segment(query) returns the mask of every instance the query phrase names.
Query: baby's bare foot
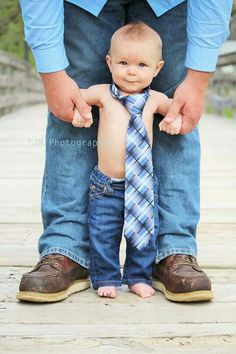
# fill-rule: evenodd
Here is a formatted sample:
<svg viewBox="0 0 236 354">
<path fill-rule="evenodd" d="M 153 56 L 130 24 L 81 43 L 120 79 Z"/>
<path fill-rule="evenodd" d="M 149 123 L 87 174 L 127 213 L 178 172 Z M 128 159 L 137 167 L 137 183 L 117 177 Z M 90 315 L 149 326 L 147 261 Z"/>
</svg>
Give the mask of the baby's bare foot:
<svg viewBox="0 0 236 354">
<path fill-rule="evenodd" d="M 155 291 L 152 287 L 146 284 L 142 283 L 136 283 L 138 284 L 130 285 L 128 286 L 130 291 L 134 293 L 143 298 L 145 298 L 150 297 L 154 295 Z"/>
<path fill-rule="evenodd" d="M 97 291 L 98 295 L 101 297 L 116 298 L 116 288 L 113 286 L 106 286 L 102 287 L 99 287 Z"/>
</svg>

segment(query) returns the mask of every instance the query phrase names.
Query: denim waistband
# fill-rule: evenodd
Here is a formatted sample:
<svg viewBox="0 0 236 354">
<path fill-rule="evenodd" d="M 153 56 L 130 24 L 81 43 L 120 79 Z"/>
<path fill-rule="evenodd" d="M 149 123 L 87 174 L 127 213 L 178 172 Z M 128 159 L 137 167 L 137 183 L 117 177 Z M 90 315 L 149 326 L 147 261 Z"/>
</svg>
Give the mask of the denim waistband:
<svg viewBox="0 0 236 354">
<path fill-rule="evenodd" d="M 96 183 L 102 187 L 103 186 L 109 184 L 110 186 L 115 188 L 118 189 L 124 190 L 125 186 L 125 179 L 124 179 L 120 181 L 116 181 L 112 180 L 112 178 L 106 175 L 100 170 L 99 171 L 98 165 L 96 165 L 93 170 L 90 177 L 90 180 Z"/>
<path fill-rule="evenodd" d="M 119 189 L 123 190 L 125 187 L 125 179 L 120 181 L 116 181 L 112 180 L 112 178 L 106 175 L 100 170 L 99 171 L 98 165 L 96 165 L 93 170 L 90 176 L 90 181 L 95 183 L 101 187 L 102 187 L 105 185 L 111 185 L 109 186 L 116 188 L 114 189 Z M 158 184 L 156 176 L 153 176 L 153 183 L 154 187 Z"/>
</svg>

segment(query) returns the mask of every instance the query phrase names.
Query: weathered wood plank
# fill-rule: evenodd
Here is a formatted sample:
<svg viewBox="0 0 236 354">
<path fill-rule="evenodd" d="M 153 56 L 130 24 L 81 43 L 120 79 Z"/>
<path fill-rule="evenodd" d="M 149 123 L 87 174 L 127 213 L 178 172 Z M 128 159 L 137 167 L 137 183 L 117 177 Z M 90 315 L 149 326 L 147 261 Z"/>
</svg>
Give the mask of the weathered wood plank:
<svg viewBox="0 0 236 354">
<path fill-rule="evenodd" d="M 0 223 L 38 223 L 41 221 L 40 208 L 41 185 L 42 181 L 36 178 L 35 179 L 15 180 L 0 180 L 0 192 L 1 196 L 0 215 Z M 201 212 L 201 222 L 206 223 L 212 222 L 213 223 L 236 223 L 236 206 L 234 194 L 233 195 L 229 188 L 227 194 L 221 193 L 221 195 L 214 194 L 214 190 L 205 193 L 203 198 Z M 222 206 L 221 203 L 221 198 L 222 200 Z"/>
<path fill-rule="evenodd" d="M 228 65 L 236 65 L 236 53 L 228 53 L 226 54 L 222 54 L 219 58 L 217 64 L 218 67 L 220 67 Z"/>
<path fill-rule="evenodd" d="M 7 324 L 47 324 L 49 320 L 51 324 L 59 324 L 98 325 L 101 323 L 109 325 L 116 325 L 126 327 L 126 325 L 145 324 L 209 324 L 219 323 L 224 324 L 235 324 L 235 333 L 236 331 L 236 302 L 226 303 L 218 303 L 214 302 L 206 303 L 198 303 L 187 305 L 163 301 L 163 296 L 157 292 L 151 299 L 142 299 L 135 295 L 130 293 L 123 293 L 123 296 L 118 296 L 116 300 L 100 298 L 93 292 L 96 301 L 90 302 L 81 301 L 80 294 L 75 294 L 73 298 L 77 298 L 77 302 L 73 303 L 68 299 L 62 303 L 54 303 L 48 306 L 44 311 L 41 305 L 30 305 L 27 303 L 14 303 L 6 302 L 0 304 L 0 322 L 3 327 Z M 208 332 L 212 333 L 210 326 Z"/>
<path fill-rule="evenodd" d="M 201 208 L 201 217 L 200 221 L 203 223 L 209 223 L 216 224 L 220 223 L 227 224 L 231 224 L 236 223 L 236 208 L 225 208 L 217 207 L 217 205 L 213 207 L 215 208 Z"/>
<path fill-rule="evenodd" d="M 212 281 L 212 286 L 214 294 L 214 303 L 236 303 L 236 278 L 234 281 L 232 278 L 232 270 L 227 269 L 220 273 L 216 270 L 211 269 L 210 272 L 207 268 L 207 273 L 210 277 Z M 0 294 L 0 302 L 5 303 L 16 302 L 16 294 L 18 291 L 21 275 L 30 270 L 29 268 L 22 268 L 16 271 L 15 269 L 10 271 L 6 274 L 1 275 L 0 282 L 1 293 Z M 97 296 L 92 288 L 82 292 L 77 295 L 70 298 L 70 303 L 77 303 L 79 302 L 87 304 L 88 303 L 97 303 Z M 117 301 L 124 303 L 127 301 L 127 295 L 129 304 L 133 298 L 133 294 L 130 299 L 130 295 L 126 286 L 123 286 L 119 291 L 119 296 Z M 151 298 L 150 301 L 155 307 L 157 303 L 163 304 L 167 302 L 166 301 L 162 294 L 157 292 L 156 294 L 158 298 Z M 1 266 L 1 273 L 3 272 L 3 268 Z"/>
<path fill-rule="evenodd" d="M 220 267 L 236 268 L 236 243 L 235 239 L 236 231 L 236 224 L 213 224 L 209 223 L 205 224 L 199 224 L 198 230 L 199 262 L 203 267 L 219 268 Z M 9 266 L 32 266 L 38 259 L 37 245 L 39 236 L 42 232 L 42 224 L 0 224 L 0 265 Z M 124 264 L 125 250 L 125 243 L 123 239 L 122 245 L 121 258 L 121 264 Z M 219 249 L 220 251 L 220 258 L 219 255 Z"/>
<path fill-rule="evenodd" d="M 14 109 L 15 109 L 23 104 L 24 105 L 31 103 L 45 102 L 45 99 L 43 93 L 42 83 L 38 75 L 35 70 L 33 70 L 29 64 L 25 62 L 11 58 L 7 53 L 0 52 L 0 73 L 2 80 L 1 86 L 0 107 L 0 113 L 3 114 Z"/>
<path fill-rule="evenodd" d="M 199 244 L 198 260 L 200 265 L 204 268 L 232 268 L 236 269 L 235 251 L 235 247 L 230 246 L 234 243 L 231 241 L 226 247 L 224 242 L 227 242 L 227 238 L 224 239 L 226 240 L 216 244 L 212 241 L 209 245 L 202 247 Z M 1 266 L 33 266 L 38 260 L 37 242 L 33 243 L 31 242 L 26 244 L 19 242 L 11 245 L 4 245 L 0 253 L 1 258 L 0 263 Z M 125 253 L 125 243 L 126 242 L 122 241 L 121 250 L 121 265 L 125 264 L 124 263 Z M 218 250 L 222 247 L 222 251 Z"/>
<path fill-rule="evenodd" d="M 30 271 L 31 267 L 30 266 L 24 267 L 20 267 L 8 266 L 10 267 L 1 266 L 0 269 L 0 283 L 3 287 L 4 286 L 8 287 L 8 285 L 12 287 L 13 286 L 20 280 L 22 274 L 26 272 Z M 232 284 L 232 285 L 236 284 L 236 272 L 234 268 L 207 268 L 205 269 L 213 282 L 213 283 L 217 285 L 223 285 Z M 83 294 L 86 292 L 82 292 L 79 294 Z"/>
<path fill-rule="evenodd" d="M 20 224 L 16 223 L 0 223 L 0 251 L 4 244 L 9 244 L 21 242 L 37 242 L 38 236 L 42 231 L 42 223 L 24 223 Z M 214 243 L 219 243 L 223 242 L 225 237 L 227 238 L 227 242 L 229 242 L 233 245 L 235 240 L 233 236 L 236 235 L 236 223 L 229 224 L 219 223 L 200 223 L 198 226 L 198 238 L 200 243 L 202 243 L 202 246 L 212 241 Z"/>
<path fill-rule="evenodd" d="M 27 338 L 38 338 L 40 337 L 53 339 L 62 338 L 70 338 L 75 336 L 81 338 L 87 337 L 104 338 L 108 337 L 113 338 L 151 338 L 167 338 L 171 339 L 179 337 L 190 337 L 195 338 L 199 337 L 220 336 L 235 336 L 235 323 L 201 323 L 197 324 L 191 323 L 165 323 L 147 324 L 142 322 L 140 323 L 114 325 L 111 320 L 104 324 L 103 317 L 98 325 L 90 323 L 84 324 L 71 324 L 67 315 L 62 314 L 65 316 L 65 322 L 61 324 L 48 323 L 48 324 L 19 323 L 9 324 L 4 324 L 1 329 L 1 336 L 18 337 L 23 336 Z M 80 313 L 76 310 L 77 317 L 80 318 Z M 159 309 L 157 309 L 156 315 L 158 318 L 158 313 Z M 32 309 L 38 306 L 31 306 Z"/>
<path fill-rule="evenodd" d="M 224 336 L 216 337 L 207 337 L 185 338 L 178 337 L 169 339 L 167 338 L 128 338 L 94 338 L 91 332 L 91 336 L 86 338 L 80 338 L 80 335 L 76 335 L 69 337 L 60 337 L 44 338 L 39 336 L 35 337 L 9 337 L 0 339 L 1 351 L 3 353 L 7 352 L 16 353 L 22 352 L 27 353 L 56 353 L 60 352 L 67 353 L 94 353 L 94 351 L 105 354 L 110 353 L 157 353 L 165 354 L 182 353 L 184 352 L 190 354 L 204 353 L 225 354 L 234 354 L 235 352 L 236 341 L 235 337 Z"/>
</svg>

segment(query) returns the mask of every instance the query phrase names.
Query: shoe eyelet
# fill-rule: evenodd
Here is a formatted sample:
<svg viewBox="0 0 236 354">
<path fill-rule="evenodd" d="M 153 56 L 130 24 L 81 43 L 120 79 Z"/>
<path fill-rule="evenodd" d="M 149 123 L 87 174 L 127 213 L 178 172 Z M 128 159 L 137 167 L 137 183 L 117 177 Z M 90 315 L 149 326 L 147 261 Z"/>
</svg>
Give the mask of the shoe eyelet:
<svg viewBox="0 0 236 354">
<path fill-rule="evenodd" d="M 60 256 L 59 259 L 62 260 L 63 260 L 63 256 Z"/>
<path fill-rule="evenodd" d="M 55 264 L 54 262 L 55 266 L 59 266 L 58 265 L 57 261 Z"/>
</svg>

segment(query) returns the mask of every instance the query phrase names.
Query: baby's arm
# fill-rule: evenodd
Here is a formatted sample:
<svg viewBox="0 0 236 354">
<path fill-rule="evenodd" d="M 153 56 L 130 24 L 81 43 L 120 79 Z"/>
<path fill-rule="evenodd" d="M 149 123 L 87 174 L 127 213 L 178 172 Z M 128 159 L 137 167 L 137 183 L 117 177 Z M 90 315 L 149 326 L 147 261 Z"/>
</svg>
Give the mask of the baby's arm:
<svg viewBox="0 0 236 354">
<path fill-rule="evenodd" d="M 95 105 L 96 106 L 101 107 L 100 97 L 101 87 L 102 85 L 95 85 L 93 86 L 92 86 L 87 89 L 81 89 L 80 91 L 84 100 L 91 106 Z M 72 124 L 73 126 L 82 128 L 83 127 L 88 128 L 92 125 L 93 121 L 93 119 L 85 119 L 80 116 L 79 112 L 75 106 Z"/>
<path fill-rule="evenodd" d="M 172 135 L 179 134 L 182 124 L 182 116 L 183 115 L 179 114 L 178 115 L 174 121 L 170 123 L 165 122 L 164 118 L 159 124 L 159 127 L 160 131 L 164 131 Z M 165 117 L 169 109 L 172 102 L 172 99 L 170 99 L 164 94 L 157 92 L 156 92 L 158 103 L 158 105 L 155 113 L 159 113 Z"/>
</svg>

